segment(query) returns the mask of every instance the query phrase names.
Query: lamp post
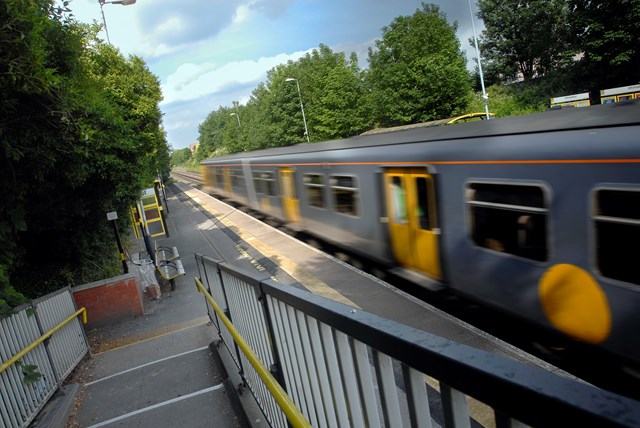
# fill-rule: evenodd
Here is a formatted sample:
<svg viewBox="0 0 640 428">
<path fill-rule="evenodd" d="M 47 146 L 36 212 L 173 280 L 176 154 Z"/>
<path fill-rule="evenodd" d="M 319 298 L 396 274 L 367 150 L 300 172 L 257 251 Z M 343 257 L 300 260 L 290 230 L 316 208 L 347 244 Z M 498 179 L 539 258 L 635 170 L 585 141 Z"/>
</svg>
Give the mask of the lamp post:
<svg viewBox="0 0 640 428">
<path fill-rule="evenodd" d="M 301 95 L 299 83 L 297 79 L 295 78 L 286 78 L 285 80 L 286 82 L 295 81 L 296 83 L 300 101 L 300 103 L 303 119 L 305 130 L 305 134 L 308 142 L 309 144 L 310 140 L 306 121 Z"/>
<path fill-rule="evenodd" d="M 114 1 L 98 0 L 101 7 L 101 12 L 105 29 L 106 34 L 108 43 L 111 44 L 110 41 L 107 25 L 106 20 L 104 13 L 103 6 L 106 4 L 120 4 L 124 6 L 131 5 L 137 2 L 135 1 L 137 0 L 118 0 Z"/>
<path fill-rule="evenodd" d="M 238 125 L 240 128 L 240 122 L 239 115 L 237 113 L 233 112 L 234 113 L 230 113 L 230 116 L 235 116 L 237 119 Z"/>
<path fill-rule="evenodd" d="M 482 96 L 485 108 L 486 119 L 490 119 L 489 111 L 488 106 L 488 96 L 485 90 L 481 60 L 476 33 L 474 21 L 473 17 L 473 13 L 471 4 L 471 0 L 468 0 L 469 10 L 470 11 L 473 35 L 477 56 L 482 91 L 483 95 Z"/>
</svg>

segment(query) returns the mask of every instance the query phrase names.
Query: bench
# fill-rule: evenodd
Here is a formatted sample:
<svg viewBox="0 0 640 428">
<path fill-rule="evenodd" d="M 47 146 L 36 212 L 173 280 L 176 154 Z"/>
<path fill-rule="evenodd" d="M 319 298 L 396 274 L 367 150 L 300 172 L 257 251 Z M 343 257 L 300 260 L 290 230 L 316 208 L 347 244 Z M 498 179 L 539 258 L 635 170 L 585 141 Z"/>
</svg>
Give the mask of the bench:
<svg viewBox="0 0 640 428">
<path fill-rule="evenodd" d="M 179 255 L 177 247 L 159 246 L 155 241 L 155 254 L 156 268 L 162 277 L 171 283 L 172 290 L 175 290 L 175 278 L 186 274 L 182 263 L 179 259 Z"/>
</svg>

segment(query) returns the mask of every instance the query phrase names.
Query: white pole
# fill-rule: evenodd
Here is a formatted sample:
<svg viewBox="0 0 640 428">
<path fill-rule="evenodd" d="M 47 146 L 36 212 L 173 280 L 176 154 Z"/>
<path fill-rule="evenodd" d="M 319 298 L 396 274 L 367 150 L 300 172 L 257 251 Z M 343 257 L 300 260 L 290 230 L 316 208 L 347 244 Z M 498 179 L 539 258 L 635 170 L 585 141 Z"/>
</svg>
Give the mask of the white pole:
<svg viewBox="0 0 640 428">
<path fill-rule="evenodd" d="M 477 39 L 474 21 L 473 17 L 473 13 L 471 4 L 471 0 L 468 0 L 469 7 L 471 18 L 472 27 L 474 40 L 477 56 L 482 91 L 483 95 L 482 96 L 485 108 L 486 120 L 490 118 L 488 106 L 488 96 L 486 93 L 484 82 L 482 69 L 480 52 Z"/>
</svg>

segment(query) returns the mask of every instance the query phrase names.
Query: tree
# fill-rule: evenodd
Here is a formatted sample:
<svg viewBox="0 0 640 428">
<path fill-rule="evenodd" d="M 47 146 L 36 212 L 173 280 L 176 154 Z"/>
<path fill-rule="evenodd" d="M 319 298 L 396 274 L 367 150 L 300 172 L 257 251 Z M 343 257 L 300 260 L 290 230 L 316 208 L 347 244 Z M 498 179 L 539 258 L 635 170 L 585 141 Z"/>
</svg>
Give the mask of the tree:
<svg viewBox="0 0 640 428">
<path fill-rule="evenodd" d="M 81 25 L 70 19 L 65 7 L 54 7 L 54 1 L 34 0 L 29 2 L 7 1 L 0 9 L 0 91 L 3 101 L 0 106 L 0 185 L 10 190 L 0 206 L 0 309 L 15 305 L 15 289 L 32 298 L 66 285 L 104 278 L 104 273 L 113 273 L 118 264 L 112 230 L 106 219 L 106 211 L 119 211 L 123 230 L 128 218 L 126 214 L 131 204 L 158 174 L 169 170 L 169 148 L 160 124 L 161 115 L 158 105 L 161 99 L 159 83 L 140 58 L 125 59 L 113 48 L 96 38 L 98 27 Z"/>
<path fill-rule="evenodd" d="M 369 128 L 369 124 L 366 118 L 365 93 L 357 57 L 353 52 L 348 61 L 343 52 L 335 53 L 326 45 L 321 44 L 318 49 L 314 50 L 298 61 L 300 75 L 304 76 L 307 119 L 313 140 L 320 141 L 353 136 Z"/>
<path fill-rule="evenodd" d="M 478 15 L 483 21 L 486 29 L 481 33 L 479 45 L 486 63 L 487 76 L 500 75 L 504 81 L 513 80 L 520 76 L 525 80 L 544 75 L 555 68 L 567 66 L 573 56 L 569 49 L 570 43 L 569 10 L 564 0 L 478 0 Z"/>
<path fill-rule="evenodd" d="M 587 82 L 587 86 L 596 90 L 639 83 L 638 72 L 640 68 L 640 49 L 637 44 L 640 39 L 640 0 L 568 0 L 571 12 L 572 26 L 575 37 L 574 51 L 581 53 L 576 79 Z"/>
<path fill-rule="evenodd" d="M 192 157 L 191 151 L 189 148 L 175 150 L 172 154 L 171 159 L 172 165 L 182 165 L 186 164 L 190 161 Z"/>
<path fill-rule="evenodd" d="M 382 29 L 382 39 L 375 42 L 377 50 L 369 49 L 369 70 L 365 77 L 370 94 L 375 120 L 380 126 L 390 126 L 427 121 L 451 116 L 463 112 L 466 107 L 471 88 L 471 79 L 466 67 L 466 60 L 460 49 L 460 44 L 456 36 L 457 23 L 450 25 L 438 6 L 422 3 L 422 8 L 417 10 L 412 16 L 397 17 L 389 26 Z"/>
</svg>

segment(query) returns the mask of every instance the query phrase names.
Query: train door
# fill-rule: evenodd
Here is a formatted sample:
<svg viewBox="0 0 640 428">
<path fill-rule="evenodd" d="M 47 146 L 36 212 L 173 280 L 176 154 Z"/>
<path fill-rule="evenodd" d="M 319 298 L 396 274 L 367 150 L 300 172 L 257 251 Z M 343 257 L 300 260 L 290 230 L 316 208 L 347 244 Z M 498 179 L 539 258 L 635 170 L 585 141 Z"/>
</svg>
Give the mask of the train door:
<svg viewBox="0 0 640 428">
<path fill-rule="evenodd" d="M 224 186 L 219 187 L 224 190 L 223 195 L 224 193 L 227 197 L 231 197 L 232 193 L 232 188 L 231 175 L 230 171 L 228 167 L 222 167 L 223 175 Z"/>
<path fill-rule="evenodd" d="M 299 201 L 298 201 L 295 187 L 294 174 L 294 170 L 290 168 L 281 168 L 279 172 L 280 176 L 281 190 L 281 195 L 285 217 L 292 223 L 298 223 L 300 219 L 299 208 Z"/>
<path fill-rule="evenodd" d="M 390 235 L 394 255 L 397 261 L 404 267 L 419 271 L 434 279 L 441 279 L 441 273 L 438 246 L 438 232 L 436 220 L 436 202 L 432 177 L 424 169 L 414 168 L 392 168 L 385 171 L 385 183 Z"/>
</svg>

